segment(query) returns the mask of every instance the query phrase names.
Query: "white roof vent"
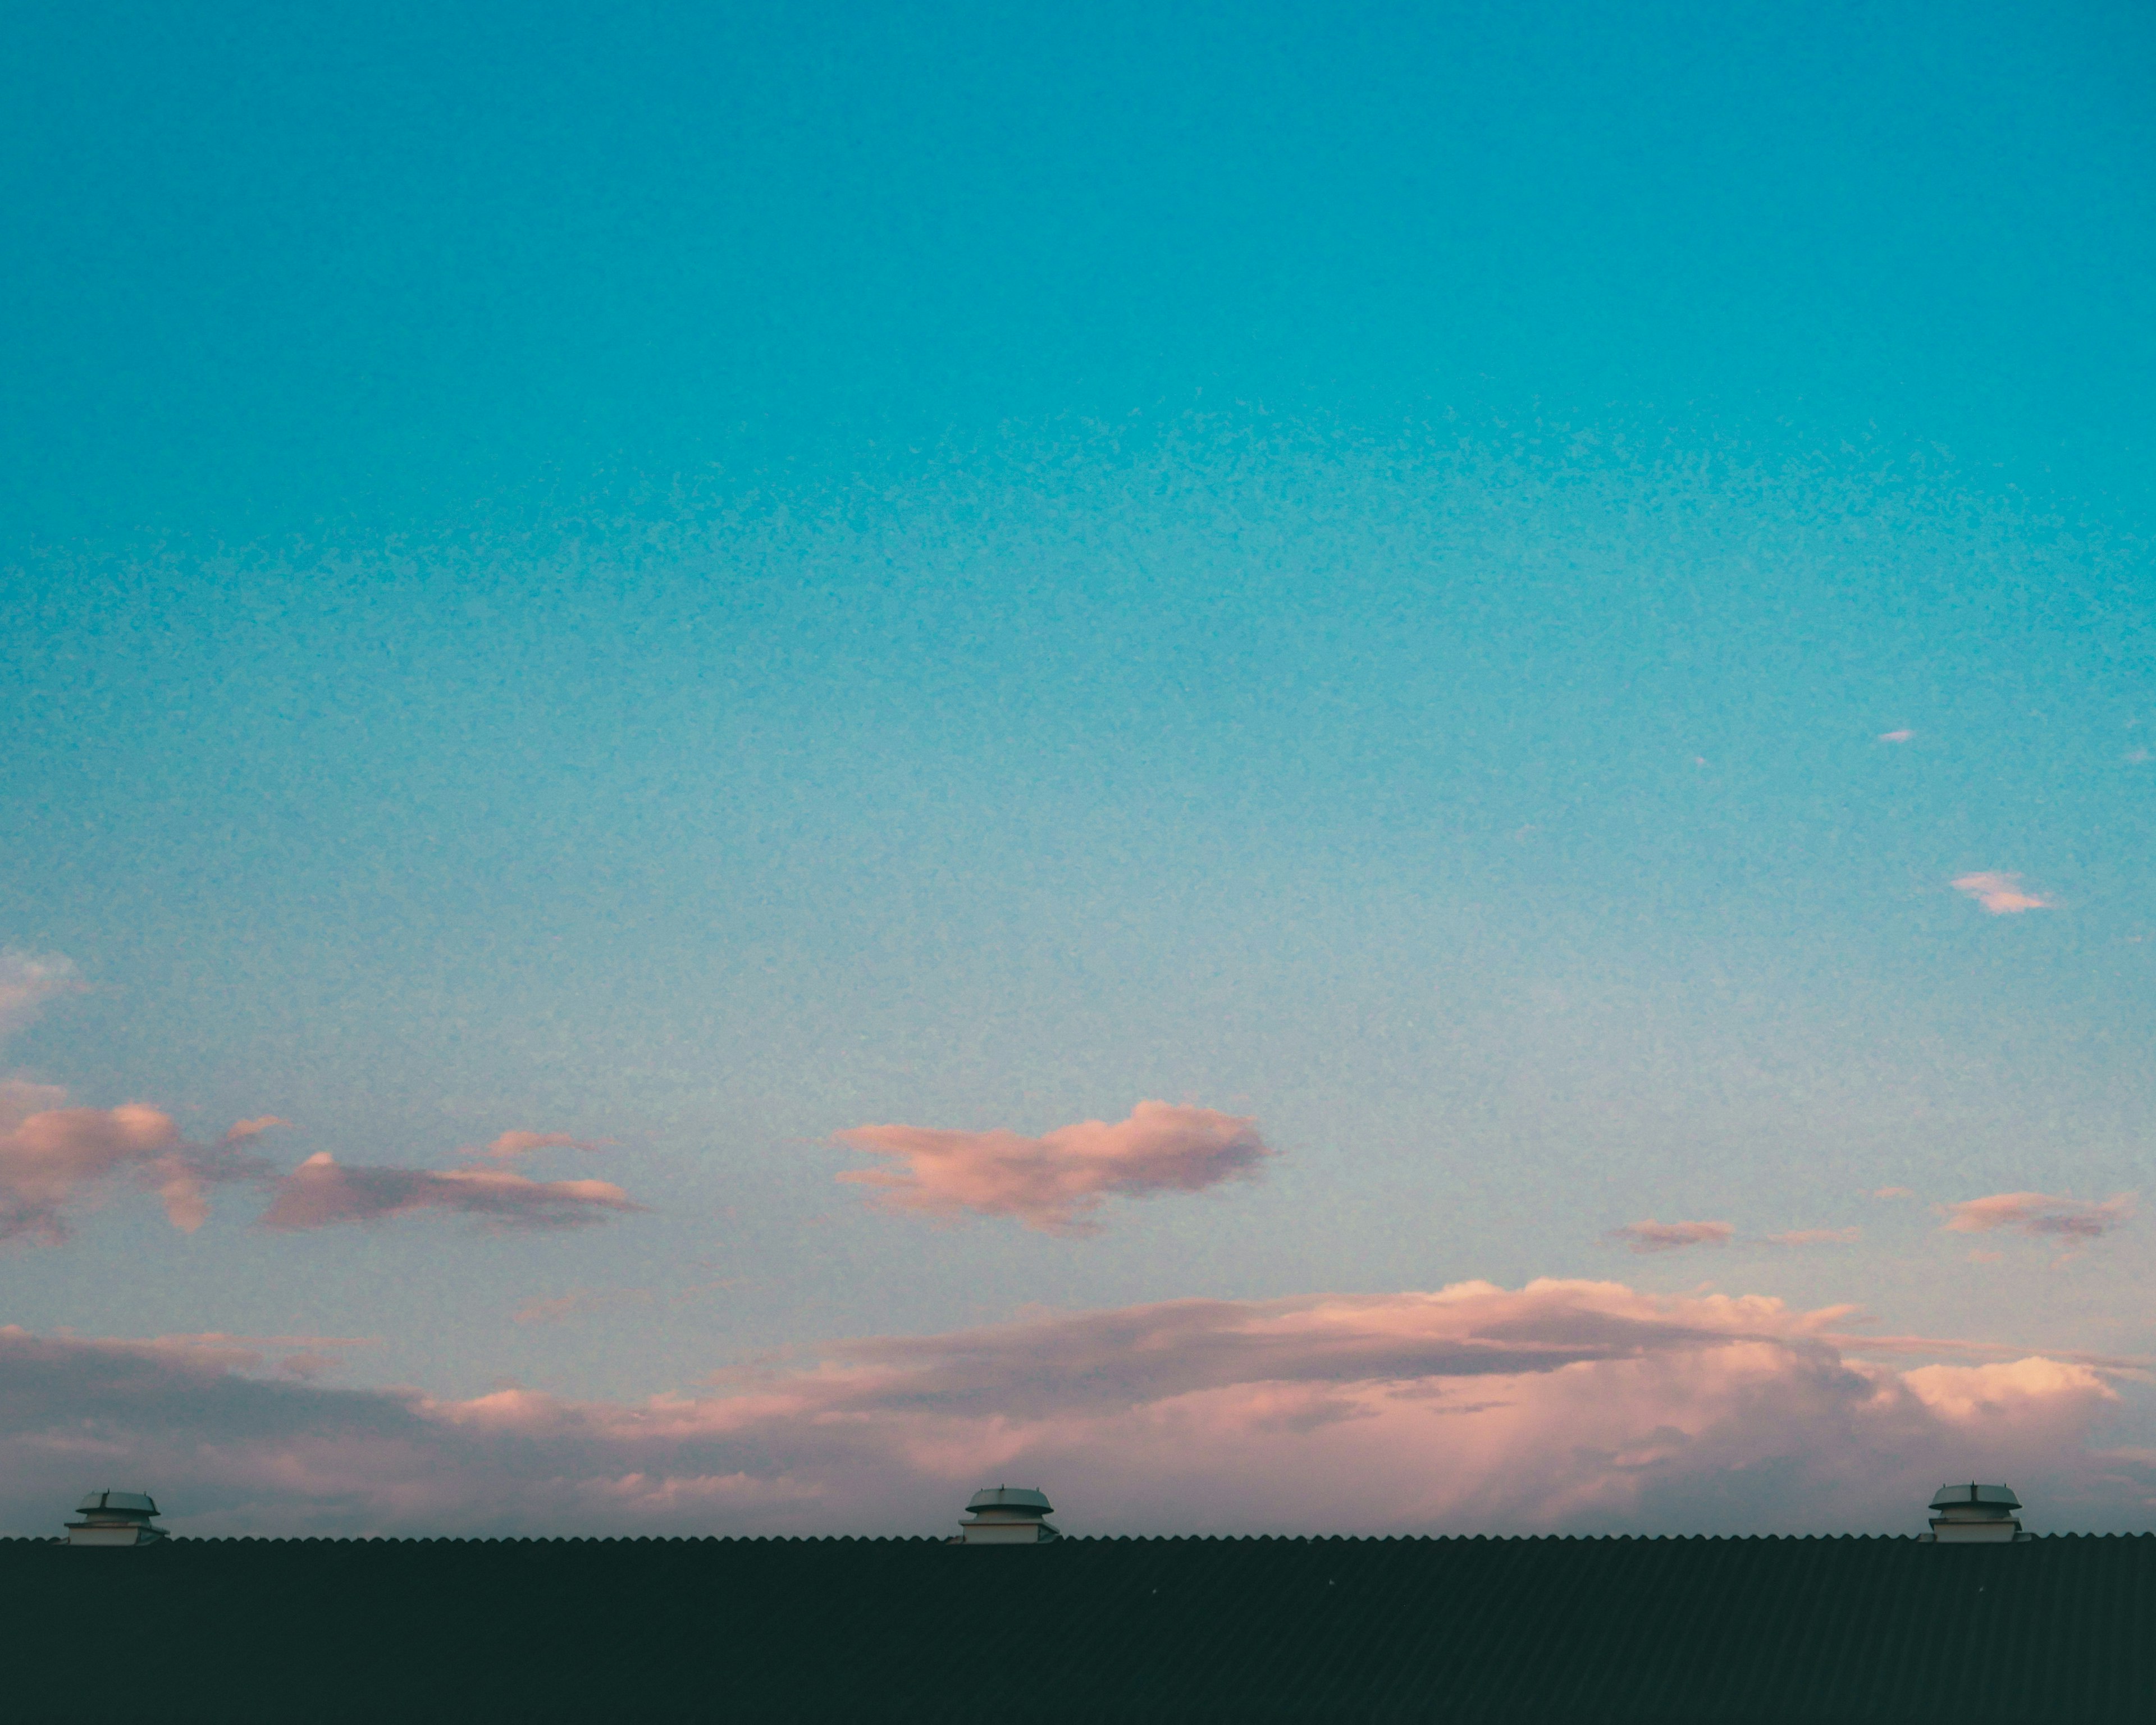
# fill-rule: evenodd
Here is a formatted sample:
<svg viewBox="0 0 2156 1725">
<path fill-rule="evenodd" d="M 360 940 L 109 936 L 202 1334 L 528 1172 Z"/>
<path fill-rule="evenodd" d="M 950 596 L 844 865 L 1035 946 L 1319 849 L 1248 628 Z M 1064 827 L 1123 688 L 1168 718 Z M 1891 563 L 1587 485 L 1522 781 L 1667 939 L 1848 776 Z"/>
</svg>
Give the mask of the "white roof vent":
<svg viewBox="0 0 2156 1725">
<path fill-rule="evenodd" d="M 2010 1543 L 2035 1538 L 2023 1531 L 2016 1512 L 2021 1507 L 2016 1495 L 2006 1486 L 1972 1483 L 1942 1485 L 1933 1500 L 1929 1540 L 1939 1543 Z"/>
<path fill-rule="evenodd" d="M 69 1546 L 124 1547 L 147 1544 L 167 1538 L 166 1531 L 151 1524 L 159 1512 L 152 1498 L 147 1494 L 100 1489 L 87 1494 L 77 1507 L 83 1520 L 66 1523 Z"/>
<path fill-rule="evenodd" d="M 968 1545 L 1036 1544 L 1053 1541 L 1063 1537 L 1045 1518 L 1053 1510 L 1048 1498 L 1037 1489 L 1001 1486 L 977 1491 L 969 1502 L 968 1516 L 960 1522 L 961 1532 L 950 1543 Z"/>
</svg>

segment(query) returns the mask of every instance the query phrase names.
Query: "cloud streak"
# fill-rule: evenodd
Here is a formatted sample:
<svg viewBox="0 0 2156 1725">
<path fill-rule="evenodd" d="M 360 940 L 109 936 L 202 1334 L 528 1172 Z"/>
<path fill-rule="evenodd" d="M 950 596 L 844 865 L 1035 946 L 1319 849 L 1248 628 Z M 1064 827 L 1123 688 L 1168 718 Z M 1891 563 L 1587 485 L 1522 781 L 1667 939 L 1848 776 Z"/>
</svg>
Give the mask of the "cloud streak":
<svg viewBox="0 0 2156 1725">
<path fill-rule="evenodd" d="M 1733 1237 L 1734 1227 L 1727 1222 L 1711 1220 L 1663 1223 L 1650 1219 L 1610 1230 L 1609 1238 L 1627 1244 L 1631 1250 L 1639 1254 L 1656 1254 L 1700 1245 L 1722 1247 Z"/>
<path fill-rule="evenodd" d="M 2096 1366 L 2040 1356 L 1892 1368 L 1846 1353 L 1832 1328 L 1851 1308 L 1794 1312 L 1775 1299 L 1646 1295 L 1614 1282 L 1539 1281 L 1512 1291 L 1472 1281 L 1430 1292 L 1166 1303 L 1046 1317 L 937 1336 L 862 1337 L 804 1365 L 734 1369 L 696 1394 L 582 1402 L 516 1389 L 460 1401 L 408 1390 L 326 1391 L 199 1345 L 49 1338 L 0 1330 L 0 1515 L 19 1531 L 44 1531 L 79 1491 L 92 1430 L 98 1470 L 151 1481 L 179 1532 L 943 1532 L 978 1483 L 1020 1474 L 1047 1483 L 1074 1532 L 1824 1531 L 1914 1527 L 1939 1476 L 2010 1477 L 2047 1517 L 2147 1521 L 2118 1456 L 2092 1454 L 2087 1439 L 2118 1400 Z"/>
<path fill-rule="evenodd" d="M 1096 1230 L 1096 1213 L 1109 1196 L 1141 1197 L 1170 1192 L 1193 1193 L 1234 1179 L 1252 1178 L 1273 1152 L 1262 1142 L 1255 1120 L 1199 1107 L 1146 1100 L 1123 1122 L 1081 1122 L 1032 1138 L 1004 1130 L 972 1132 L 893 1125 L 868 1125 L 836 1133 L 835 1142 L 896 1160 L 903 1166 L 851 1170 L 836 1178 L 875 1188 L 884 1209 L 948 1218 L 967 1214 L 1014 1219 L 1039 1231 L 1072 1235 Z"/>
<path fill-rule="evenodd" d="M 548 1231 L 578 1227 L 603 1220 L 608 1214 L 643 1212 L 619 1186 L 596 1180 L 537 1181 L 502 1168 L 462 1168 L 444 1171 L 339 1163 L 328 1153 L 319 1153 L 276 1182 L 261 1225 L 281 1231 L 303 1231 L 352 1223 L 370 1223 L 429 1209 L 475 1216 L 491 1231 Z"/>
<path fill-rule="evenodd" d="M 2134 1194 L 2121 1194 L 2100 1202 L 2023 1191 L 1995 1194 L 1948 1205 L 1947 1231 L 1975 1233 L 2008 1229 L 2033 1236 L 2064 1238 L 2076 1243 L 2094 1240 L 2123 1225 L 2132 1214 Z"/>
<path fill-rule="evenodd" d="M 581 1140 L 567 1133 L 513 1130 L 503 1132 L 487 1146 L 483 1153 L 490 1159 L 507 1160 L 542 1149 L 563 1147 L 589 1153 L 614 1147 L 612 1140 Z"/>
<path fill-rule="evenodd" d="M 2052 906 L 2052 901 L 2022 891 L 2020 874 L 1985 871 L 1965 875 L 1953 880 L 1951 886 L 1974 901 L 1989 915 L 2016 914 Z"/>
<path fill-rule="evenodd" d="M 596 1223 L 612 1214 L 643 1211 L 618 1185 L 595 1180 L 537 1181 L 491 1163 L 442 1170 L 341 1164 L 324 1152 L 281 1177 L 249 1147 L 265 1132 L 290 1123 L 273 1115 L 238 1121 L 213 1146 L 185 1142 L 168 1112 L 140 1102 L 108 1109 L 69 1106 L 62 1087 L 0 1080 L 0 1241 L 59 1245 L 72 1238 L 79 1217 L 119 1189 L 154 1192 L 163 1202 L 172 1226 L 192 1234 L 208 1219 L 212 1188 L 233 1182 L 268 1186 L 270 1199 L 259 1224 L 278 1231 L 305 1231 L 434 1209 L 470 1215 L 493 1231 L 552 1231 Z M 556 1135 L 511 1133 L 505 1138 L 544 1141 L 516 1143 L 507 1155 L 572 1141 Z"/>
</svg>

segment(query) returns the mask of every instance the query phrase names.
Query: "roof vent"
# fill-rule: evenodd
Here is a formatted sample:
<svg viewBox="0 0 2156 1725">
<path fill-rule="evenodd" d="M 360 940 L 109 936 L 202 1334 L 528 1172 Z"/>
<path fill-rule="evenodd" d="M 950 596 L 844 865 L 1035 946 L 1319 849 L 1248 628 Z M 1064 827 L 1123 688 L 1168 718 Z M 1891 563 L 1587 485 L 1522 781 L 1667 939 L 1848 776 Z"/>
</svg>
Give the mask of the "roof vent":
<svg viewBox="0 0 2156 1725">
<path fill-rule="evenodd" d="M 147 1544 L 167 1538 L 166 1531 L 152 1525 L 152 1518 L 159 1513 L 153 1499 L 146 1494 L 101 1489 L 85 1495 L 77 1509 L 84 1519 L 67 1523 L 67 1543 L 71 1546 L 121 1547 Z"/>
<path fill-rule="evenodd" d="M 977 1491 L 969 1502 L 968 1516 L 960 1522 L 961 1532 L 948 1543 L 968 1545 L 1037 1544 L 1060 1539 L 1060 1532 L 1045 1518 L 1053 1511 L 1048 1498 L 1037 1489 L 1000 1486 Z"/>
<path fill-rule="evenodd" d="M 2016 1495 L 2006 1486 L 1972 1483 L 1942 1485 L 1932 1502 L 1931 1533 L 1924 1538 L 1939 1543 L 2010 1543 L 2035 1538 L 2023 1531 L 2016 1512 L 2021 1507 Z"/>
</svg>

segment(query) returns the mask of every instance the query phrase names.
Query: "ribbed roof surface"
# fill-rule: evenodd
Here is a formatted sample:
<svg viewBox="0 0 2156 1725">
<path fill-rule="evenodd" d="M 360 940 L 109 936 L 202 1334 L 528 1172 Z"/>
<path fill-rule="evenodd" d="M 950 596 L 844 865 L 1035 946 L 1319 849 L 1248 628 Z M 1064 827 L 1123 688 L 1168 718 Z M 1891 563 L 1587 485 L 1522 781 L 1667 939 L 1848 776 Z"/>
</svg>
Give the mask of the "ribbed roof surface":
<svg viewBox="0 0 2156 1725">
<path fill-rule="evenodd" d="M 2118 1721 L 2155 1719 L 2156 1536 L 1953 1548 L 1905 1539 L 1073 1540 L 1034 1548 L 967 1548 L 913 1541 L 174 1542 L 136 1552 L 85 1552 L 24 1541 L 0 1545 L 0 1615 L 18 1651 L 8 1687 L 18 1717 L 213 1718 L 913 1719 L 1625 1721 Z M 124 1626 L 127 1681 L 88 1683 L 65 1650 Z M 952 1653 L 982 1635 L 1024 1656 L 986 1676 Z"/>
</svg>

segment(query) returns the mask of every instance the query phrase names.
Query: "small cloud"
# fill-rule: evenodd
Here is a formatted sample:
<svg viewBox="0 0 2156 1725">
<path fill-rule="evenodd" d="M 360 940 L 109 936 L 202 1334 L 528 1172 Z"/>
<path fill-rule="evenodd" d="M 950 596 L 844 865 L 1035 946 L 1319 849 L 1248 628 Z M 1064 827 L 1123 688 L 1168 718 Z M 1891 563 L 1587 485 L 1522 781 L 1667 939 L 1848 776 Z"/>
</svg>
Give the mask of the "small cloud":
<svg viewBox="0 0 2156 1725">
<path fill-rule="evenodd" d="M 273 1128 L 290 1128 L 293 1122 L 278 1117 L 265 1116 L 237 1122 L 227 1130 L 219 1141 L 222 1144 L 230 1145 L 249 1140 Z"/>
<path fill-rule="evenodd" d="M 568 1133 L 513 1130 L 503 1132 L 486 1147 L 484 1154 L 491 1159 L 506 1160 L 541 1149 L 562 1147 L 592 1153 L 614 1146 L 615 1140 L 583 1141 Z"/>
<path fill-rule="evenodd" d="M 0 951 L 0 1036 L 9 1034 L 33 1021 L 49 1000 L 59 995 L 87 992 L 72 962 L 60 955 L 38 955 L 11 948 Z"/>
<path fill-rule="evenodd" d="M 1833 1244 L 1853 1244 L 1861 1239 L 1862 1231 L 1860 1226 L 1851 1225 L 1845 1228 L 1799 1230 L 1766 1236 L 1770 1243 L 1791 1247 Z"/>
<path fill-rule="evenodd" d="M 1626 1242 L 1635 1254 L 1655 1254 L 1697 1245 L 1721 1246 L 1728 1243 L 1735 1233 L 1732 1224 L 1721 1221 L 1684 1221 L 1666 1224 L 1650 1219 L 1610 1230 L 1609 1238 Z"/>
<path fill-rule="evenodd" d="M 2051 901 L 2021 891 L 2022 876 L 2015 873 L 1983 871 L 1957 877 L 1951 885 L 1974 900 L 1989 915 L 2007 915 L 2051 906 Z"/>
<path fill-rule="evenodd" d="M 1877 740 L 1881 742 L 1898 744 L 1911 741 L 1915 733 L 1907 728 L 1879 733 Z"/>
<path fill-rule="evenodd" d="M 347 1223 L 372 1222 L 429 1208 L 479 1216 L 490 1230 L 527 1231 L 565 1229 L 602 1221 L 608 1213 L 643 1212 L 619 1187 L 598 1180 L 535 1181 L 501 1168 L 466 1168 L 439 1172 L 416 1168 L 340 1164 L 327 1153 L 319 1153 L 277 1182 L 261 1224 L 280 1230 L 308 1230 Z"/>
<path fill-rule="evenodd" d="M 2128 752 L 2122 758 L 2128 764 L 2145 764 L 2152 759 L 2151 751 L 2146 747 L 2137 747 Z"/>
<path fill-rule="evenodd" d="M 967 1210 L 980 1215 L 1015 1217 L 1029 1228 L 1055 1234 L 1092 1231 L 1092 1216 L 1106 1196 L 1199 1191 L 1231 1179 L 1252 1178 L 1273 1152 L 1262 1142 L 1253 1118 L 1144 1100 L 1124 1122 L 1082 1122 L 1031 1138 L 1005 1130 L 972 1132 L 893 1125 L 867 1125 L 835 1133 L 835 1142 L 903 1162 L 903 1168 L 852 1170 L 838 1179 L 878 1187 L 885 1207 L 952 1217 Z"/>
<path fill-rule="evenodd" d="M 1916 1195 L 1912 1189 L 1904 1186 L 1889 1185 L 1874 1190 L 1870 1195 L 1877 1199 L 1897 1199 L 1911 1198 Z"/>
<path fill-rule="evenodd" d="M 2131 1214 L 2135 1194 L 2123 1194 L 2097 1202 L 2025 1191 L 1996 1194 L 1948 1205 L 1945 1231 L 1978 1233 L 2008 1229 L 2037 1237 L 2062 1237 L 2077 1243 L 2096 1239 L 2123 1225 Z"/>
</svg>

